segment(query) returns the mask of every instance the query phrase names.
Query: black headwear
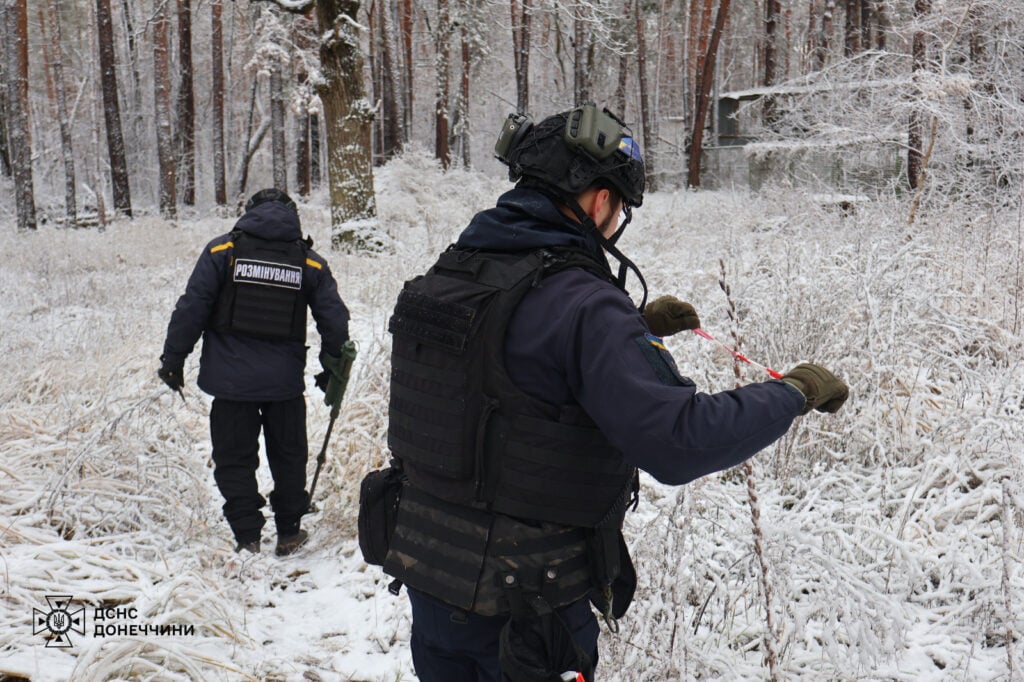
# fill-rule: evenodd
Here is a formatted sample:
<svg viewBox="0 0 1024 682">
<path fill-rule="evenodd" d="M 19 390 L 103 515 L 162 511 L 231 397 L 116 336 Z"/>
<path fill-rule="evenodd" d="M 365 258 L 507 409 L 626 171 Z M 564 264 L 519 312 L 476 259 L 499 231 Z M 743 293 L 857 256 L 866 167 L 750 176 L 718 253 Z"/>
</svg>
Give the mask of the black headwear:
<svg viewBox="0 0 1024 682">
<path fill-rule="evenodd" d="M 259 191 L 250 197 L 245 206 L 245 211 L 249 211 L 260 204 L 273 201 L 282 203 L 297 211 L 296 205 L 286 193 L 276 188 L 267 188 Z"/>
<path fill-rule="evenodd" d="M 639 309 L 642 313 L 647 297 L 646 283 L 637 266 L 619 251 L 615 243 L 632 217 L 631 208 L 642 205 L 645 183 L 645 169 L 639 145 L 623 122 L 606 109 L 600 111 L 591 103 L 547 118 L 535 125 L 529 117 L 521 114 L 510 114 L 495 146 L 496 158 L 509 165 L 509 178 L 520 185 L 537 188 L 556 201 L 569 207 L 585 227 L 592 229 L 603 248 L 620 262 L 618 285 L 624 288 L 627 267 L 635 272 L 644 291 Z M 576 200 L 577 195 L 594 186 L 609 186 L 617 190 L 624 202 L 626 221 L 610 239 L 604 236 Z"/>
</svg>

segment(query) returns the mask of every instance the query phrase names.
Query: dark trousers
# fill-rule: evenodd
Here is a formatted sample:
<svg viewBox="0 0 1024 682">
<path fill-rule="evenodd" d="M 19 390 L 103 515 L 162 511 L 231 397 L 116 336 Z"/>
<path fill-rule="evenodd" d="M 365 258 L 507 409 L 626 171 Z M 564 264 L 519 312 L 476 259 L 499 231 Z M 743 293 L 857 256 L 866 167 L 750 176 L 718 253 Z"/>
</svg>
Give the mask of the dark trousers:
<svg viewBox="0 0 1024 682">
<path fill-rule="evenodd" d="M 261 510 L 266 501 L 259 491 L 256 473 L 259 465 L 259 436 L 262 429 L 267 457 L 274 483 L 270 498 L 279 537 L 298 533 L 301 518 L 307 509 L 309 501 L 305 488 L 308 453 L 304 396 L 288 400 L 271 402 L 249 402 L 214 399 L 211 410 L 210 421 L 215 480 L 224 499 L 223 511 L 237 542 L 244 544 L 259 539 L 265 519 Z"/>
<path fill-rule="evenodd" d="M 413 590 L 408 590 L 412 611 L 412 625 L 411 648 L 415 672 L 421 682 L 502 682 L 499 661 L 499 634 L 508 617 L 485 617 L 470 613 L 465 615 L 465 622 L 452 621 L 452 609 L 428 596 Z M 557 610 L 572 635 L 573 639 L 583 651 L 590 655 L 595 666 L 598 658 L 597 645 L 599 626 L 588 601 L 584 599 Z"/>
</svg>

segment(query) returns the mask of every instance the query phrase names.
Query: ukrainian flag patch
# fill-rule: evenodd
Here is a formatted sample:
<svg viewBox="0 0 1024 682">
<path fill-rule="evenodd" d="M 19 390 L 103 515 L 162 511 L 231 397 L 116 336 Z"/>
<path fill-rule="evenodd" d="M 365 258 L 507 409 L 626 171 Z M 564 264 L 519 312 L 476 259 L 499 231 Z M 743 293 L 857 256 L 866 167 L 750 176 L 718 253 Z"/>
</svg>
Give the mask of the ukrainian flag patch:
<svg viewBox="0 0 1024 682">
<path fill-rule="evenodd" d="M 648 332 L 649 333 L 645 333 L 645 338 L 651 345 L 660 350 L 667 350 L 662 338 Z"/>
<path fill-rule="evenodd" d="M 634 337 L 637 344 L 644 358 L 661 383 L 674 386 L 685 385 L 693 385 L 692 381 L 680 375 L 675 362 L 665 345 L 663 339 L 647 331 L 643 336 Z"/>
</svg>

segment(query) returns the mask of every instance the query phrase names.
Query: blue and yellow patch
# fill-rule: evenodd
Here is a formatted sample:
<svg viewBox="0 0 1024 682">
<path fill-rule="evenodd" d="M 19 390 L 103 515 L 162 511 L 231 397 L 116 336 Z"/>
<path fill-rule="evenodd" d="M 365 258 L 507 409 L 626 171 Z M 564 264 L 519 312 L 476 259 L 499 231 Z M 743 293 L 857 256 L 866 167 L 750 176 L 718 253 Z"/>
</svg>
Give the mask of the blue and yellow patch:
<svg viewBox="0 0 1024 682">
<path fill-rule="evenodd" d="M 634 337 L 645 359 L 650 366 L 661 383 L 674 386 L 685 385 L 692 385 L 693 382 L 680 375 L 675 362 L 665 345 L 663 339 L 647 331 L 643 336 Z"/>
</svg>

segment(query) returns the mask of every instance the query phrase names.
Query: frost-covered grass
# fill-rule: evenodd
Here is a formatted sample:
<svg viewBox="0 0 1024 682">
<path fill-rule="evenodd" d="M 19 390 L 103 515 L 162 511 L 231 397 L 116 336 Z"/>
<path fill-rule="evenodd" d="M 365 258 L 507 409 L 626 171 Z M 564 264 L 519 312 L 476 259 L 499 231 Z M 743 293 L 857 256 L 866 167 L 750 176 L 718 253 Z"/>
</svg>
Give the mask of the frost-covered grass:
<svg viewBox="0 0 1024 682">
<path fill-rule="evenodd" d="M 16 235 L 12 221 L 0 228 L 0 314 L 0 674 L 39 680 L 412 680 L 407 600 L 388 595 L 381 573 L 362 564 L 355 540 L 355 502 L 362 473 L 385 462 L 389 309 L 404 279 L 424 270 L 473 214 L 508 186 L 502 179 L 457 171 L 442 175 L 424 156 L 413 154 L 378 172 L 378 205 L 389 251 L 372 257 L 331 253 L 324 195 L 300 207 L 305 226 L 328 257 L 350 310 L 360 355 L 317 492 L 321 511 L 307 520 L 314 546 L 285 561 L 272 556 L 272 522 L 265 531 L 263 555 L 242 561 L 235 555 L 209 465 L 208 398 L 195 389 L 196 356 L 189 359 L 185 402 L 162 387 L 154 375 L 169 314 L 203 243 L 230 228 L 232 218 L 195 217 L 173 226 L 151 217 L 113 224 L 106 232 L 41 230 L 38 234 Z M 852 398 L 838 415 L 803 417 L 788 436 L 753 460 L 769 574 L 780 672 L 788 679 L 1011 679 L 1023 675 L 1024 479 L 1024 369 L 1021 364 L 1021 232 L 1016 205 L 982 211 L 961 205 L 925 211 L 909 229 L 905 200 L 875 201 L 843 217 L 795 191 L 760 195 L 670 192 L 651 195 L 620 245 L 644 270 L 653 296 L 671 292 L 696 304 L 707 330 L 724 341 L 736 330 L 749 357 L 781 371 L 803 360 L 822 362 L 850 381 Z M 602 634 L 601 680 L 765 679 L 765 617 L 744 478 L 737 469 L 675 489 L 644 479 L 642 504 L 627 522 L 641 583 L 620 635 Z M 732 361 L 725 352 L 691 334 L 668 339 L 681 369 L 710 392 L 734 386 Z M 48 648 L 32 630 L 33 609 L 47 610 L 46 595 L 68 594 L 86 607 L 87 628 L 70 649 Z M 193 636 L 95 635 L 95 607 L 136 611 L 107 625 L 194 625 Z M 311 457 L 319 451 L 328 417 L 307 372 Z M 721 260 L 740 317 L 734 324 L 719 284 Z M 745 382 L 765 378 L 746 367 Z"/>
</svg>

